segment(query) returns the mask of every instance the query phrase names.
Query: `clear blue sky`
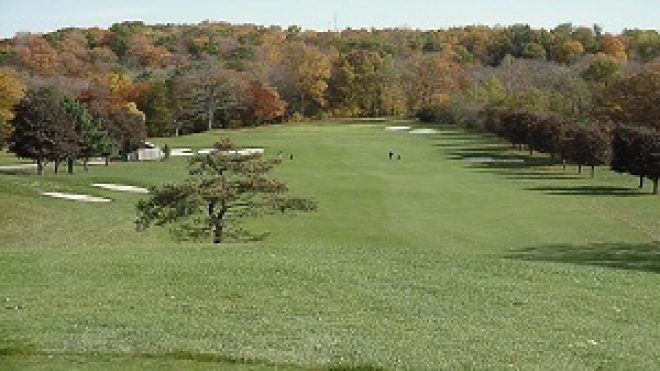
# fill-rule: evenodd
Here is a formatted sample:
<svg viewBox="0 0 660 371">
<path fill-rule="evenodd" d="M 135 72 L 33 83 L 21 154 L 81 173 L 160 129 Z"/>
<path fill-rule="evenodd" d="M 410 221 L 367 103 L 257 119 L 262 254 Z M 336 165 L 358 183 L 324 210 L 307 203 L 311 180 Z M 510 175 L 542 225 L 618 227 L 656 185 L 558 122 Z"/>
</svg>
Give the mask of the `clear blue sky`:
<svg viewBox="0 0 660 371">
<path fill-rule="evenodd" d="M 527 23 L 536 28 L 552 28 L 558 24 L 568 22 L 578 25 L 600 24 L 607 32 L 619 33 L 625 28 L 660 29 L 660 0 L 230 0 L 26 0 L 0 0 L 0 38 L 12 37 L 18 31 L 47 32 L 66 27 L 109 27 L 112 23 L 130 20 L 141 20 L 147 23 L 197 23 L 205 20 L 287 26 L 295 24 L 307 29 L 325 30 L 334 28 L 336 18 L 339 30 L 347 27 L 358 28 L 410 27 L 416 29 L 436 29 L 467 25 L 509 25 L 517 23 Z"/>
</svg>

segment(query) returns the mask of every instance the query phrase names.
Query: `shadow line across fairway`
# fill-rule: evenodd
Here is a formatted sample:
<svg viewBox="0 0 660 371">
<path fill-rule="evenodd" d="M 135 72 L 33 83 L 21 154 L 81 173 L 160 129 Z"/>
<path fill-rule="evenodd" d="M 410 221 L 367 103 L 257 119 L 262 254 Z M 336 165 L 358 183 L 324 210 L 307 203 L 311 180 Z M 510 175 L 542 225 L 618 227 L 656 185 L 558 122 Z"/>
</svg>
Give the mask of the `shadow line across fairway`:
<svg viewBox="0 0 660 371">
<path fill-rule="evenodd" d="M 609 197 L 613 196 L 620 197 L 637 197 L 644 196 L 644 194 L 640 193 L 638 189 L 610 186 L 539 186 L 535 187 L 528 187 L 527 190 L 543 192 L 550 195 L 583 196 L 605 196 Z"/>
<path fill-rule="evenodd" d="M 526 248 L 512 251 L 506 258 L 527 261 L 535 261 L 565 263 L 581 265 L 588 265 L 656 273 L 660 273 L 660 241 L 649 243 L 630 244 L 624 243 L 599 243 L 584 245 L 557 244 Z"/>
<path fill-rule="evenodd" d="M 10 365 L 12 356 L 15 363 L 19 364 L 23 361 L 46 358 L 50 362 L 59 361 L 76 365 L 83 365 L 87 363 L 98 362 L 101 358 L 105 363 L 132 364 L 141 364 L 143 360 L 159 361 L 166 364 L 170 361 L 187 361 L 207 364 L 214 369 L 230 370 L 237 369 L 244 370 L 243 366 L 254 366 L 249 369 L 270 370 L 315 371 L 388 371 L 387 369 L 367 364 L 332 364 L 324 366 L 309 366 L 269 362 L 269 361 L 227 356 L 219 354 L 190 352 L 186 351 L 175 351 L 159 353 L 149 353 L 143 352 L 137 353 L 99 352 L 55 352 L 39 351 L 31 347 L 9 347 L 0 349 L 0 360 Z"/>
</svg>

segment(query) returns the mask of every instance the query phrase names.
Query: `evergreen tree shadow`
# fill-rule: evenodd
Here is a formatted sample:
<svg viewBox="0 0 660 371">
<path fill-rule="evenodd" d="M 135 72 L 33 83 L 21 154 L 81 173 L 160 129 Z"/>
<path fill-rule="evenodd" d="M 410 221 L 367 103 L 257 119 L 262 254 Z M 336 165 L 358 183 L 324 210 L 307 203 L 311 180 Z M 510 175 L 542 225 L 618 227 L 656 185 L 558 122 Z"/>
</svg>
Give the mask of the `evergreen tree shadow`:
<svg viewBox="0 0 660 371">
<path fill-rule="evenodd" d="M 610 186 L 539 186 L 537 187 L 528 187 L 527 190 L 544 192 L 549 195 L 582 196 L 602 196 L 633 197 L 638 197 L 646 195 L 639 192 L 638 188 L 630 188 Z"/>
<path fill-rule="evenodd" d="M 527 248 L 514 251 L 505 258 L 517 260 L 548 262 L 588 265 L 655 273 L 660 273 L 660 241 L 656 242 L 634 244 L 620 243 L 600 243 L 585 245 L 578 245 L 558 244 Z"/>
</svg>

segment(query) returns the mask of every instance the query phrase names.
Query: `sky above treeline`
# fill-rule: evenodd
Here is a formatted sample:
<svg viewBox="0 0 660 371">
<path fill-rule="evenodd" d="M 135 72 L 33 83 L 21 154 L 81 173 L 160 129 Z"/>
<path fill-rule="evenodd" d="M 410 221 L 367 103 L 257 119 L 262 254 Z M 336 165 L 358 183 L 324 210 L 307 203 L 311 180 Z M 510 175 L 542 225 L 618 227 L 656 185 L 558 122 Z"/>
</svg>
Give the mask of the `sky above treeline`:
<svg viewBox="0 0 660 371">
<path fill-rule="evenodd" d="M 148 24 L 172 23 L 177 24 L 194 24 L 204 21 L 223 21 L 236 24 L 250 23 L 267 26 L 276 25 L 284 27 L 295 25 L 318 31 L 351 28 L 388 28 L 401 27 L 428 30 L 470 25 L 507 26 L 518 23 L 528 24 L 534 28 L 552 29 L 558 24 L 571 23 L 577 26 L 591 26 L 598 23 L 606 32 L 619 33 L 626 29 L 660 29 L 660 18 L 658 14 L 660 0 L 230 0 L 5 0 L 0 0 L 0 38 L 11 38 L 18 32 L 44 33 L 67 27 L 94 27 L 107 28 L 114 23 L 126 21 L 142 21 Z"/>
</svg>

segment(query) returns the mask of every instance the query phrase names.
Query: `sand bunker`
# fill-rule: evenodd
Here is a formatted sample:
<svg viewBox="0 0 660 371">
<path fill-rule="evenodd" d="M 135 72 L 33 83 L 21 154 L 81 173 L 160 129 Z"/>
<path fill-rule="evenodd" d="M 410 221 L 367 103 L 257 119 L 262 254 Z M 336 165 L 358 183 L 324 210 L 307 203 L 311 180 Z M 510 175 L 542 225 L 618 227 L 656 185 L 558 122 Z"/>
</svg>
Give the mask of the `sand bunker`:
<svg viewBox="0 0 660 371">
<path fill-rule="evenodd" d="M 173 148 L 175 149 L 171 149 L 170 154 L 172 156 L 193 156 L 195 153 L 191 150 L 193 149 L 185 148 Z"/>
<path fill-rule="evenodd" d="M 264 153 L 264 149 L 262 148 L 249 148 L 245 149 L 239 150 L 239 153 L 242 154 L 262 154 Z"/>
<path fill-rule="evenodd" d="M 235 150 L 229 151 L 225 151 L 222 153 L 231 154 L 246 155 L 261 154 L 265 153 L 263 148 L 247 148 L 245 149 Z M 172 149 L 171 156 L 192 156 L 196 154 L 192 149 L 186 148 L 182 148 L 178 149 Z M 197 154 L 212 154 L 218 151 L 212 148 L 207 148 L 205 149 L 201 149 L 197 151 Z"/>
<path fill-rule="evenodd" d="M 137 193 L 149 193 L 149 190 L 145 188 L 127 185 L 115 184 L 104 184 L 98 183 L 100 184 L 92 184 L 93 186 L 111 190 L 128 192 Z"/>
<path fill-rule="evenodd" d="M 14 170 L 29 169 L 34 168 L 38 165 L 34 164 L 18 164 L 16 165 L 6 165 L 0 166 L 0 170 Z"/>
<path fill-rule="evenodd" d="M 199 154 L 211 154 L 216 152 L 218 150 L 214 149 L 201 149 L 196 152 Z"/>
<path fill-rule="evenodd" d="M 74 194 L 55 192 L 45 192 L 41 194 L 48 196 L 78 201 L 91 202 L 109 202 L 113 200 L 105 198 L 99 197 L 80 194 Z"/>
<path fill-rule="evenodd" d="M 223 153 L 227 154 L 248 155 L 261 154 L 265 153 L 263 148 L 246 148 L 248 149 L 233 150 L 229 151 L 224 151 Z"/>
<path fill-rule="evenodd" d="M 461 160 L 473 163 L 523 163 L 526 162 L 522 159 L 507 159 L 503 158 L 483 157 L 468 157 Z"/>
<path fill-rule="evenodd" d="M 411 129 L 411 127 L 409 126 L 388 126 L 390 127 L 386 127 L 385 130 L 390 131 L 407 131 Z"/>
<path fill-rule="evenodd" d="M 435 129 L 416 129 L 412 130 L 408 133 L 415 134 L 435 134 L 439 133 L 439 131 Z"/>
</svg>

